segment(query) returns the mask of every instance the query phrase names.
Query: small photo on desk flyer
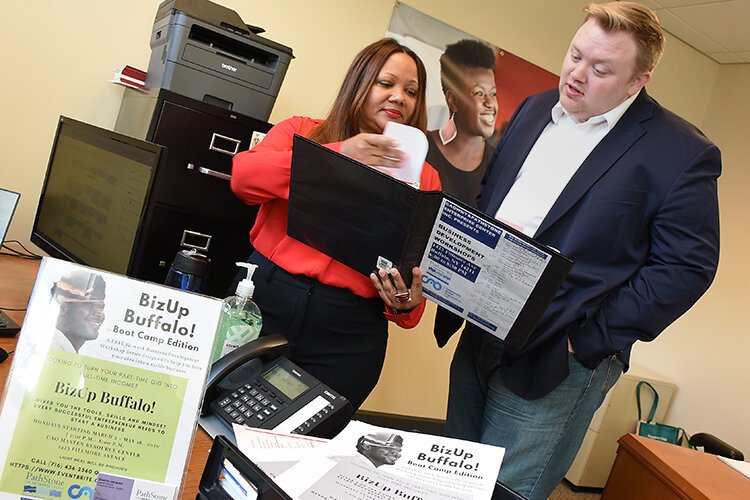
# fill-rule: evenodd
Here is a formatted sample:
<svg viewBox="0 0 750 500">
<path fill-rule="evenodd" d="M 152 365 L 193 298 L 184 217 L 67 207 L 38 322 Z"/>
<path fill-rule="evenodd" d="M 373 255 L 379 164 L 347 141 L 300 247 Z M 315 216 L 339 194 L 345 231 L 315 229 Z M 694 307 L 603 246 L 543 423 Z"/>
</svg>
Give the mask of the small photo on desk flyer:
<svg viewBox="0 0 750 500">
<path fill-rule="evenodd" d="M 46 257 L 39 269 L 7 383 L 0 419 L 0 498 L 91 498 L 99 472 L 171 485 L 176 491 L 182 481 L 196 424 L 222 301 Z"/>
</svg>

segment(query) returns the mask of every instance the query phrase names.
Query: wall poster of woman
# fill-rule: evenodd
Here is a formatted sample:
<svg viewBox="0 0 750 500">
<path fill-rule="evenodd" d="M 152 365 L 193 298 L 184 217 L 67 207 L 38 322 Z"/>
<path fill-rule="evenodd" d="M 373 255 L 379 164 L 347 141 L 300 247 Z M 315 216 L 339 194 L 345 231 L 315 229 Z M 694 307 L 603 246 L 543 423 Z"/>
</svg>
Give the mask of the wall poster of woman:
<svg viewBox="0 0 750 500">
<path fill-rule="evenodd" d="M 483 178 L 503 130 L 517 106 L 525 97 L 558 86 L 558 76 L 474 36 L 431 17 L 400 2 L 396 2 L 387 34 L 414 50 L 424 62 L 427 73 L 428 163 L 438 171 L 443 191 L 472 206 L 476 206 Z M 438 343 L 442 347 L 450 336 L 462 327 L 463 319 L 438 306 L 434 330 Z"/>
</svg>

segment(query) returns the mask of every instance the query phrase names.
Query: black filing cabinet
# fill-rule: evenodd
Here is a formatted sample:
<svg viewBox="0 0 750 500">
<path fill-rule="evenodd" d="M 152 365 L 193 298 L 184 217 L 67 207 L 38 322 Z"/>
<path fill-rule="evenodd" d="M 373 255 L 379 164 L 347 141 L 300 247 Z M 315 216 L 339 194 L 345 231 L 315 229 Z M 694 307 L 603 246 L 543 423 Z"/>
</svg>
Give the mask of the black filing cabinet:
<svg viewBox="0 0 750 500">
<path fill-rule="evenodd" d="M 231 281 L 237 271 L 236 262 L 245 260 L 251 250 L 248 234 L 257 214 L 257 207 L 245 205 L 234 196 L 229 186 L 232 158 L 237 152 L 248 150 L 254 133 L 265 133 L 272 126 L 265 122 L 161 89 L 144 92 L 127 89 L 117 118 L 116 131 L 157 143 L 167 148 L 167 158 L 155 172 L 144 216 L 144 224 L 139 233 L 129 273 L 133 277 L 155 282 L 163 282 L 171 262 L 179 248 L 185 230 L 211 237 L 208 254 L 212 262 L 205 293 L 219 297 L 227 295 Z"/>
</svg>

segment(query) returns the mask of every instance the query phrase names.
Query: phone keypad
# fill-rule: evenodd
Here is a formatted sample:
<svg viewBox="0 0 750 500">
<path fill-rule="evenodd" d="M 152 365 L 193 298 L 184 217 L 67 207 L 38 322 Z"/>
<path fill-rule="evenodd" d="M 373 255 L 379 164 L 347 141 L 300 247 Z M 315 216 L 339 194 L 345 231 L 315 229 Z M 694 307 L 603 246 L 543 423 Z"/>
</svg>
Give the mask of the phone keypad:
<svg viewBox="0 0 750 500">
<path fill-rule="evenodd" d="M 217 413 L 228 423 L 246 424 L 252 426 L 259 426 L 279 411 L 285 407 L 285 401 L 273 391 L 262 384 L 260 379 L 256 377 L 254 381 L 227 393 L 218 401 L 218 406 L 222 409 Z"/>
</svg>

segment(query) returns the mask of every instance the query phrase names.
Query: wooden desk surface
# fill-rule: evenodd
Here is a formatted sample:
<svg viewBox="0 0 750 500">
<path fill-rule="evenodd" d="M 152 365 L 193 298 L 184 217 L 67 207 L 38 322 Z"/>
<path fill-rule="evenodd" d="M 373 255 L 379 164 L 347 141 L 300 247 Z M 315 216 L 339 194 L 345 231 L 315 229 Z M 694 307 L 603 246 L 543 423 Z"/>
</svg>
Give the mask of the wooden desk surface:
<svg viewBox="0 0 750 500">
<path fill-rule="evenodd" d="M 664 499 L 672 498 L 707 499 L 733 499 L 750 498 L 750 479 L 719 460 L 715 455 L 631 434 L 627 434 L 619 439 L 618 455 L 602 496 L 602 500 L 633 498 L 647 499 L 652 498 Z"/>
<path fill-rule="evenodd" d="M 0 254 L 0 306 L 10 308 L 26 308 L 35 279 L 40 262 Z M 187 499 L 195 499 L 203 470 L 213 440 L 199 427 L 195 435 L 187 471 L 183 479 L 183 486 L 180 498 Z M 13 357 L 12 354 L 7 361 L 0 363 L 0 395 L 4 394 L 5 386 Z M 0 347 L 11 353 L 15 348 L 16 338 L 0 338 Z M 22 324 L 25 312 L 6 311 L 7 314 L 19 324 Z"/>
</svg>

